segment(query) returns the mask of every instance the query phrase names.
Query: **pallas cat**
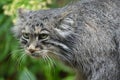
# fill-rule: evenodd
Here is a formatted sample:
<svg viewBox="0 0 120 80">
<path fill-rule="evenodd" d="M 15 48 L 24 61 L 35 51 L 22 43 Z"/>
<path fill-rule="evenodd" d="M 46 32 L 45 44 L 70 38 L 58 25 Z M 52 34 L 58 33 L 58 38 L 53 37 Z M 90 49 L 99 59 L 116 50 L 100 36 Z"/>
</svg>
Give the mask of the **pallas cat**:
<svg viewBox="0 0 120 80">
<path fill-rule="evenodd" d="M 67 65 L 71 67 L 75 70 L 77 76 L 76 80 L 120 80 L 120 0 L 78 0 L 78 1 L 60 8 L 51 9 L 45 10 L 35 10 L 37 11 L 23 9 L 19 9 L 18 12 L 18 20 L 17 20 L 15 25 L 12 29 L 15 35 L 19 40 L 23 48 L 27 54 L 36 58 L 55 57 L 59 59 Z"/>
</svg>

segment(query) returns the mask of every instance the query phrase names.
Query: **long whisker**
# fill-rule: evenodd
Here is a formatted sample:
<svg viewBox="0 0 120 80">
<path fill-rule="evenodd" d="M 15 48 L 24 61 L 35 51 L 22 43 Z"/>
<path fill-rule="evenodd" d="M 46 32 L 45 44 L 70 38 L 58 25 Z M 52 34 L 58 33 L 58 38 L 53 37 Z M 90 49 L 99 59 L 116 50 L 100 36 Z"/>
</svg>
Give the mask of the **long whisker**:
<svg viewBox="0 0 120 80">
<path fill-rule="evenodd" d="M 49 69 L 49 73 L 53 72 L 54 73 L 55 73 L 55 69 L 53 68 L 54 66 L 53 67 L 54 64 L 51 58 L 47 55 L 45 55 L 46 58 L 48 62 L 49 67 L 48 65 Z"/>
<path fill-rule="evenodd" d="M 24 51 L 24 49 L 18 49 L 20 50 L 15 50 L 10 53 L 11 54 L 13 54 L 19 52 Z"/>
<path fill-rule="evenodd" d="M 46 64 L 47 62 L 46 56 L 42 56 L 43 59 Z"/>
<path fill-rule="evenodd" d="M 23 61 L 25 56 L 26 56 L 26 54 L 22 54 L 20 57 L 19 59 L 18 57 L 18 62 L 19 60 L 18 65 L 19 63 L 18 68 L 21 68 L 21 65 Z"/>
<path fill-rule="evenodd" d="M 52 64 L 51 59 L 50 60 L 49 56 L 46 55 L 46 57 L 48 61 L 48 63 L 51 65 L 49 66 L 51 69 Z"/>
<path fill-rule="evenodd" d="M 52 61 L 53 62 L 53 66 L 57 65 L 56 64 L 55 60 L 53 60 L 53 57 L 52 59 L 50 55 L 49 57 Z"/>
<path fill-rule="evenodd" d="M 23 50 L 21 49 L 22 50 L 17 50 L 13 51 L 10 53 L 11 57 L 12 60 L 16 59 L 18 56 L 22 54 Z"/>
<path fill-rule="evenodd" d="M 19 70 L 21 66 L 21 64 L 22 62 L 26 54 L 25 54 L 22 52 L 19 53 L 21 54 L 14 54 L 16 53 L 12 54 L 12 58 L 14 62 L 15 60 L 15 63 Z"/>
<path fill-rule="evenodd" d="M 49 56 L 46 56 L 48 59 L 52 67 L 53 67 L 54 64 L 52 60 Z"/>
<path fill-rule="evenodd" d="M 56 64 L 53 59 L 49 56 L 46 57 L 48 58 L 51 65 L 51 69 L 54 74 L 55 74 L 55 64 Z"/>
<path fill-rule="evenodd" d="M 45 55 L 46 60 L 49 66 L 50 69 L 51 65 L 51 64 L 49 60 L 47 55 Z"/>
</svg>

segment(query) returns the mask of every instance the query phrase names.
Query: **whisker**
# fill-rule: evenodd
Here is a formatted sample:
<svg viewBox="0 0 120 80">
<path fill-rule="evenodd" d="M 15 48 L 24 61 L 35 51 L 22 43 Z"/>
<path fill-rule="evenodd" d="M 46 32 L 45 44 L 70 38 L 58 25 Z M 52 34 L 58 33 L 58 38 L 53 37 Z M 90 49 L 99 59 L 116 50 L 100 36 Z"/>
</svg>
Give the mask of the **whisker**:
<svg viewBox="0 0 120 80">
<path fill-rule="evenodd" d="M 51 65 L 49 66 L 51 69 L 52 63 L 50 58 L 48 58 L 50 57 L 46 55 L 46 56 L 48 60 L 48 63 Z"/>
<path fill-rule="evenodd" d="M 46 57 L 44 56 L 42 56 L 43 59 L 46 64 L 47 62 Z"/>
<path fill-rule="evenodd" d="M 19 59 L 19 64 L 18 68 L 21 68 L 22 60 L 23 62 L 25 55 L 26 57 L 26 54 L 22 54 Z"/>
<path fill-rule="evenodd" d="M 48 59 L 52 67 L 54 64 L 52 60 L 49 56 L 46 56 Z"/>
<path fill-rule="evenodd" d="M 48 65 L 49 65 L 49 69 L 51 66 L 51 64 L 46 54 L 45 56 L 46 60 Z"/>
<path fill-rule="evenodd" d="M 51 68 L 52 71 L 51 72 L 55 73 L 55 64 L 56 64 L 54 60 L 49 56 L 47 56 L 50 61 L 51 66 L 52 70 Z"/>
<path fill-rule="evenodd" d="M 15 58 L 23 53 L 23 50 L 14 50 L 16 51 L 12 51 L 10 54 L 12 59 L 16 59 Z"/>
<path fill-rule="evenodd" d="M 25 51 L 22 49 L 18 49 L 20 50 L 15 50 L 10 53 L 11 54 L 18 52 Z"/>
<path fill-rule="evenodd" d="M 22 55 L 18 55 L 14 58 L 17 58 L 17 60 L 14 60 L 16 65 L 18 68 L 19 70 L 21 68 L 21 64 L 26 54 L 20 54 Z"/>
</svg>

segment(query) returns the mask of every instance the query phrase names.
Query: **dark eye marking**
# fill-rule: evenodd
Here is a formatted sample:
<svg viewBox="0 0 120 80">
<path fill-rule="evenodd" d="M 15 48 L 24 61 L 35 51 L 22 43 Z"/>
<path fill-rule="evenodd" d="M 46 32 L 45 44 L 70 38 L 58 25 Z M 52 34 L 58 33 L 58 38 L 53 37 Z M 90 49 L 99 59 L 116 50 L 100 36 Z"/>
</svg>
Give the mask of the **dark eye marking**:
<svg viewBox="0 0 120 80">
<path fill-rule="evenodd" d="M 21 43 L 23 44 L 27 44 L 28 41 L 23 38 L 21 38 Z"/>
</svg>

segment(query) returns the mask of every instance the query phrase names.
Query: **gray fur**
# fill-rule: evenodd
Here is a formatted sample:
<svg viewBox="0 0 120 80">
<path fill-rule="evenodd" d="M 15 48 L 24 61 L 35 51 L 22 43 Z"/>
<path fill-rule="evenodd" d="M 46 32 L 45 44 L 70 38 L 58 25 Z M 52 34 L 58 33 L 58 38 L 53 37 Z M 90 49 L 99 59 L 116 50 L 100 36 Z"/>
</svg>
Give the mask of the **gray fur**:
<svg viewBox="0 0 120 80">
<path fill-rule="evenodd" d="M 43 42 L 47 44 L 44 44 L 39 41 L 40 42 L 35 42 L 35 40 L 33 36 L 32 38 L 33 41 L 29 40 L 31 41 L 28 43 L 31 44 L 30 42 L 34 42 L 41 45 L 47 46 L 46 47 L 50 50 L 52 50 L 53 54 L 58 57 L 59 57 L 61 61 L 62 61 L 76 70 L 77 75 L 77 80 L 120 80 L 120 28 L 120 0 L 82 0 L 75 3 L 72 6 L 71 4 L 62 8 L 46 10 L 34 11 L 29 11 L 19 10 L 19 18 L 16 25 L 13 29 L 17 37 L 20 38 L 22 34 L 21 33 L 22 29 L 28 27 L 29 29 L 29 33 L 34 34 L 34 32 L 33 28 L 38 24 L 39 28 L 46 28 L 49 32 L 49 36 L 50 38 Z M 48 48 L 53 47 L 50 49 Z"/>
</svg>

